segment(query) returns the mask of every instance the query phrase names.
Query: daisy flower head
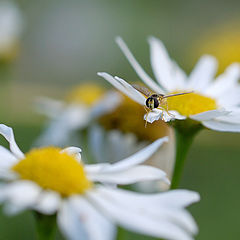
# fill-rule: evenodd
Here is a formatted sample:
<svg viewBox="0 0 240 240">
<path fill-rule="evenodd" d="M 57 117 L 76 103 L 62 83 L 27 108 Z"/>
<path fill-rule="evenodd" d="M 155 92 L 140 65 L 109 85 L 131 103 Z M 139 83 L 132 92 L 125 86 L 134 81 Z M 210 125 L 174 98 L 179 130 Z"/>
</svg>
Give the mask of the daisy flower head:
<svg viewBox="0 0 240 240">
<path fill-rule="evenodd" d="M 190 204 L 199 200 L 199 195 L 195 192 L 184 190 L 175 190 L 163 193 L 151 194 L 142 194 L 116 188 L 118 184 L 125 185 L 144 180 L 159 179 L 167 181 L 165 172 L 155 168 L 138 164 L 142 163 L 154 153 L 167 139 L 163 137 L 135 154 L 115 164 L 106 164 L 84 165 L 80 156 L 81 149 L 74 147 L 63 149 L 52 147 L 46 147 L 32 150 L 24 155 L 14 140 L 13 130 L 5 125 L 0 124 L 0 132 L 10 144 L 10 151 L 0 146 L 0 176 L 2 180 L 0 187 L 0 200 L 4 205 L 4 211 L 8 214 L 15 214 L 22 210 L 29 209 L 36 211 L 44 215 L 56 215 L 58 226 L 66 238 L 75 240 L 81 238 L 92 240 L 109 240 L 114 239 L 115 231 L 114 222 L 126 228 L 140 233 L 171 240 L 190 240 L 197 231 L 197 227 L 192 217 L 184 208 Z"/>
<path fill-rule="evenodd" d="M 19 39 L 23 29 L 23 17 L 18 7 L 11 1 L 1 1 L 0 4 L 0 59 L 4 61 L 13 60 L 11 59 L 15 58 L 18 51 Z"/>
<path fill-rule="evenodd" d="M 130 98 L 123 94 L 121 94 L 122 100 L 120 104 L 112 111 L 101 116 L 97 121 L 97 126 L 91 126 L 89 137 L 92 148 L 91 152 L 94 153 L 94 158 L 99 162 L 115 162 L 120 160 L 123 158 L 132 154 L 143 147 L 162 137 L 166 136 L 170 137 L 168 143 L 161 147 L 152 157 L 147 160 L 146 164 L 157 167 L 165 171 L 170 180 L 174 162 L 174 137 L 173 130 L 163 121 L 154 122 L 145 129 L 143 116 L 145 112 L 144 108 Z M 156 181 L 152 186 L 160 187 Z M 150 191 L 150 187 L 148 186 L 146 191 Z"/>
<path fill-rule="evenodd" d="M 214 80 L 218 63 L 214 57 L 207 55 L 202 56 L 189 76 L 187 77 L 184 71 L 169 56 L 166 49 L 161 41 L 153 37 L 149 38 L 150 50 L 150 56 L 153 72 L 156 78 L 156 82 L 144 71 L 132 54 L 122 39 L 118 37 L 117 42 L 121 49 L 136 72 L 146 85 L 151 89 L 153 93 L 165 95 L 175 94 L 193 91 L 193 93 L 167 98 L 167 107 L 162 108 L 161 105 L 155 108 L 145 116 L 148 122 L 153 122 L 160 119 L 167 121 L 176 120 L 182 120 L 189 119 L 201 124 L 206 127 L 218 131 L 240 132 L 240 109 L 239 105 L 240 101 L 239 95 L 240 89 L 238 82 L 240 75 L 240 67 L 238 63 L 233 63 L 220 75 Z M 146 106 L 146 97 L 132 86 L 122 79 L 117 77 L 113 77 L 106 73 L 97 73 L 121 91 L 140 104 Z"/>
<path fill-rule="evenodd" d="M 78 140 L 76 135 L 76 131 L 83 129 L 89 125 L 91 121 L 92 121 L 100 116 L 105 113 L 110 112 L 118 105 L 121 99 L 120 95 L 115 92 L 106 92 L 104 88 L 96 84 L 92 83 L 88 83 L 86 84 L 82 84 L 73 88 L 73 90 L 68 93 L 65 100 L 61 101 L 43 97 L 38 98 L 36 102 L 36 108 L 39 113 L 46 115 L 49 119 L 49 121 L 45 129 L 35 142 L 34 145 L 37 146 L 44 146 L 48 145 L 61 146 L 78 143 Z"/>
</svg>

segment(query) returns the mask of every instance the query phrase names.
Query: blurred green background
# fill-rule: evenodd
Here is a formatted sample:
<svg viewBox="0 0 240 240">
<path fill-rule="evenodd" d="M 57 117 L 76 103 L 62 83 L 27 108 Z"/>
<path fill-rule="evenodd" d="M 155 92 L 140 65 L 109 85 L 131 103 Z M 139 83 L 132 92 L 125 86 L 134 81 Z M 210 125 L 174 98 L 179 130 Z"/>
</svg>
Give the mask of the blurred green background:
<svg viewBox="0 0 240 240">
<path fill-rule="evenodd" d="M 188 73 L 191 69 L 200 55 L 204 53 L 211 53 L 217 56 L 220 62 L 220 73 L 230 61 L 240 61 L 240 1 L 236 0 L 225 1 L 221 0 L 206 1 L 174 0 L 170 1 L 152 0 L 127 0 L 117 1 L 103 0 L 77 1 L 49 0 L 35 1 L 19 0 L 17 2 L 24 18 L 24 30 L 19 40 L 19 52 L 15 58 L 5 62 L 0 72 L 0 110 L 1 122 L 13 127 L 17 141 L 24 151 L 28 150 L 32 142 L 41 131 L 45 119 L 33 111 L 33 101 L 36 96 L 46 96 L 60 98 L 64 95 L 67 89 L 88 80 L 93 80 L 108 85 L 96 75 L 96 71 L 105 71 L 121 77 L 127 80 L 137 80 L 136 75 L 114 42 L 114 38 L 119 35 L 123 37 L 136 57 L 149 74 L 152 75 L 150 66 L 148 45 L 146 39 L 151 35 L 158 37 L 164 42 L 170 54 Z M 238 239 L 240 234 L 239 223 L 239 204 L 240 192 L 238 184 L 240 180 L 240 134 L 221 133 L 203 130 L 196 139 L 189 155 L 182 180 L 181 187 L 198 191 L 202 197 L 201 202 L 189 207 L 199 226 L 200 232 L 196 239 Z M 14 218 L 0 217 L 0 240 L 23 239 L 35 239 L 33 219 L 29 213 L 25 213 Z M 127 238 L 133 239 L 133 235 Z"/>
</svg>

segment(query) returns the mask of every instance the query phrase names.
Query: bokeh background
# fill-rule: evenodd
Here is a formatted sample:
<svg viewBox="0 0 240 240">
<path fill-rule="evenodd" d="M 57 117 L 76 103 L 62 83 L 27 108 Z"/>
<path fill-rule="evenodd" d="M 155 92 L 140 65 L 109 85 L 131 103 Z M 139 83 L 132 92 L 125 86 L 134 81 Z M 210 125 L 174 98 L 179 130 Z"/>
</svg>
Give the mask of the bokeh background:
<svg viewBox="0 0 240 240">
<path fill-rule="evenodd" d="M 36 96 L 47 96 L 60 99 L 64 97 L 66 91 L 76 85 L 90 80 L 111 87 L 95 74 L 99 71 L 105 71 L 121 77 L 127 80 L 138 80 L 136 75 L 113 40 L 119 35 L 123 37 L 136 57 L 149 74 L 152 75 L 149 59 L 149 49 L 146 38 L 151 35 L 158 37 L 164 42 L 171 55 L 188 74 L 201 54 L 209 53 L 215 55 L 219 60 L 219 74 L 231 62 L 240 60 L 240 0 L 203 0 L 199 1 L 187 0 L 174 0 L 170 1 L 158 0 L 124 0 L 120 1 L 108 0 L 70 0 L 66 1 L 60 0 L 20 0 L 15 2 L 18 6 L 23 18 L 23 31 L 16 43 L 17 47 L 16 53 L 0 62 L 0 110 L 1 122 L 13 127 L 17 141 L 23 150 L 27 151 L 42 129 L 45 119 L 34 111 L 33 103 Z M 213 239 L 238 239 L 240 234 L 239 223 L 240 173 L 240 134 L 221 133 L 204 130 L 196 138 L 187 160 L 181 187 L 194 190 L 200 193 L 202 200 L 190 208 L 199 226 L 200 231 L 196 239 L 200 240 Z M 16 217 L 11 218 L 0 215 L 0 240 L 25 239 L 35 239 L 33 218 L 30 213 L 24 213 Z M 129 235 L 127 239 L 133 239 L 133 235 Z"/>
</svg>

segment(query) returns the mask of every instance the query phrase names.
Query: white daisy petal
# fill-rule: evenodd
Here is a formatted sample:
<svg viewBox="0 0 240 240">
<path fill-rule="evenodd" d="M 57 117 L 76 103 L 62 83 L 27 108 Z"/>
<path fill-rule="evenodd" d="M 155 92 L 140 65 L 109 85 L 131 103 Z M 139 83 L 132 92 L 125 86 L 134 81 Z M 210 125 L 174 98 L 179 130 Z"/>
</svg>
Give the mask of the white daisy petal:
<svg viewBox="0 0 240 240">
<path fill-rule="evenodd" d="M 177 208 L 179 209 L 187 207 L 192 204 L 199 201 L 200 197 L 198 193 L 193 191 L 178 189 L 160 193 L 150 194 L 141 194 L 136 192 L 132 192 L 121 189 L 112 189 L 104 187 L 100 187 L 99 186 L 98 191 L 109 194 L 113 195 L 116 199 L 120 199 L 123 193 L 127 199 L 126 203 L 130 203 L 130 202 L 136 205 L 138 204 L 141 205 L 150 205 L 154 208 L 156 208 L 160 206 L 164 207 L 165 206 L 170 206 L 175 209 Z"/>
<path fill-rule="evenodd" d="M 5 126 L 7 125 L 1 124 L 0 125 L 0 134 L 4 136 L 5 139 L 9 142 L 10 148 L 10 149 L 14 155 L 18 158 L 24 158 L 24 154 L 22 152 L 19 148 L 15 141 L 14 134 L 12 128 Z"/>
<path fill-rule="evenodd" d="M 102 77 L 110 83 L 120 91 L 124 93 L 126 95 L 131 98 L 135 101 L 142 105 L 145 105 L 145 100 L 146 100 L 143 95 L 139 93 L 136 89 L 132 88 L 131 89 L 126 87 L 127 86 L 122 84 L 124 80 L 121 79 L 121 82 L 120 80 L 115 78 L 109 74 L 107 73 L 98 73 L 98 75 Z"/>
<path fill-rule="evenodd" d="M 172 73 L 173 73 L 174 67 L 176 71 L 176 66 L 177 68 L 179 67 L 172 63 L 172 61 L 169 56 L 165 47 L 161 41 L 153 37 L 149 37 L 150 51 L 150 58 L 153 71 L 156 78 L 160 85 L 164 87 L 167 91 L 171 91 L 177 89 L 177 88 L 179 84 L 175 81 L 180 79 L 177 78 L 175 79 Z"/>
<path fill-rule="evenodd" d="M 175 110 L 171 110 L 168 112 L 174 116 L 170 119 L 174 119 L 183 120 L 187 118 L 187 117 L 182 115 L 176 111 Z"/>
<path fill-rule="evenodd" d="M 95 124 L 92 124 L 89 128 L 88 134 L 89 144 L 90 150 L 96 162 L 101 163 L 105 162 L 105 153 L 104 149 L 105 143 L 105 133 L 104 129 L 99 126 Z"/>
<path fill-rule="evenodd" d="M 217 120 L 221 122 L 225 122 L 237 124 L 240 124 L 240 108 L 232 108 L 228 109 L 232 112 L 230 114 L 218 117 Z"/>
<path fill-rule="evenodd" d="M 91 240 L 112 240 L 114 237 L 116 233 L 116 229 L 112 223 L 108 220 L 96 209 L 84 198 L 76 196 L 72 200 L 75 207 L 76 212 L 79 214 L 81 219 L 82 219 L 82 223 L 88 234 L 88 239 Z M 96 222 L 98 223 L 96 226 Z"/>
<path fill-rule="evenodd" d="M 190 116 L 190 118 L 195 120 L 198 121 L 203 121 L 210 120 L 217 117 L 226 115 L 230 113 L 230 111 L 226 111 L 225 109 L 219 109 L 215 110 L 212 110 L 208 111 L 193 115 Z"/>
<path fill-rule="evenodd" d="M 34 107 L 38 113 L 43 114 L 47 116 L 52 119 L 57 118 L 64 108 L 65 105 L 64 102 L 45 97 L 37 97 L 34 103 Z"/>
<path fill-rule="evenodd" d="M 173 77 L 175 80 L 175 84 L 174 84 L 176 88 L 173 90 L 178 89 L 185 89 L 186 87 L 187 81 L 186 83 L 187 76 L 185 72 L 180 68 L 176 62 L 172 60 L 173 69 L 172 72 Z"/>
<path fill-rule="evenodd" d="M 170 110 L 169 113 L 171 114 L 169 114 L 165 111 L 156 108 L 156 109 L 151 110 L 150 112 L 144 115 L 144 120 L 147 120 L 147 122 L 152 123 L 161 119 L 165 122 L 168 122 L 174 119 L 178 119 L 181 120 L 186 119 L 186 117 L 181 115 L 176 111 Z"/>
<path fill-rule="evenodd" d="M 85 169 L 86 171 L 89 175 L 104 171 L 104 170 L 110 168 L 108 167 L 112 165 L 108 163 L 100 163 L 98 164 L 85 164 Z"/>
<path fill-rule="evenodd" d="M 214 77 L 216 73 L 217 66 L 217 62 L 215 58 L 209 55 L 205 55 L 200 58 L 200 59 L 191 73 L 189 77 L 188 88 L 191 89 L 195 89 L 199 91 L 205 90 L 209 83 Z"/>
<path fill-rule="evenodd" d="M 240 104 L 240 97 L 239 99 L 240 93 L 240 87 L 238 86 L 233 86 L 235 87 L 224 93 L 219 96 L 218 96 L 217 100 L 219 105 L 222 106 L 227 109 L 232 108 L 234 106 L 239 106 Z"/>
<path fill-rule="evenodd" d="M 84 198 L 75 196 L 70 198 L 65 204 L 58 217 L 59 224 L 61 225 L 61 229 L 63 229 L 66 236 L 71 240 L 77 240 L 81 235 L 81 239 L 96 240 L 112 240 L 115 235 L 115 228 L 106 218 L 102 216 L 100 212 L 98 211 L 86 200 Z"/>
<path fill-rule="evenodd" d="M 236 87 L 236 84 L 239 79 L 240 75 L 240 65 L 237 63 L 233 63 L 226 69 L 224 73 L 217 77 L 217 79 L 206 89 L 205 93 L 210 96 L 215 97 L 221 96 L 224 92 L 228 92 L 231 89 Z"/>
<path fill-rule="evenodd" d="M 44 146 L 49 145 L 60 146 L 64 146 L 70 142 L 72 141 L 71 138 L 71 134 L 72 134 L 74 130 L 84 128 L 88 123 L 90 119 L 90 115 L 89 109 L 82 105 L 77 105 L 73 104 L 68 106 L 62 114 L 56 119 L 50 122 L 50 123 L 44 131 L 36 141 L 35 140 L 34 146 Z"/>
<path fill-rule="evenodd" d="M 137 165 L 142 163 L 145 161 L 156 152 L 157 149 L 164 143 L 168 141 L 168 137 L 164 137 L 157 140 L 141 150 L 127 158 L 124 159 L 118 162 L 111 165 L 110 165 L 104 169 L 104 172 L 116 172 L 126 170 Z"/>
<path fill-rule="evenodd" d="M 168 184 L 170 184 L 169 180 L 167 178 L 166 173 L 159 169 L 154 167 L 141 165 L 142 166 L 136 166 L 132 168 L 122 171 L 106 173 L 101 173 L 89 174 L 88 177 L 93 181 L 101 182 L 105 183 L 124 184 L 130 184 L 143 181 L 156 180 L 162 180 Z"/>
<path fill-rule="evenodd" d="M 144 71 L 140 65 L 136 60 L 130 51 L 125 43 L 122 38 L 118 37 L 117 36 L 116 41 L 117 43 L 120 48 L 138 75 L 144 82 L 147 86 L 149 86 L 154 92 L 159 93 L 164 93 L 163 89 L 154 82 L 148 74 Z"/>
<path fill-rule="evenodd" d="M 153 110 L 144 115 L 144 120 L 147 120 L 147 122 L 152 123 L 155 121 L 159 121 L 157 120 L 162 119 L 164 112 L 161 110 L 157 109 L 153 109 Z M 166 121 L 169 119 L 165 119 Z"/>
<path fill-rule="evenodd" d="M 74 156 L 78 162 L 81 162 L 81 152 L 82 152 L 81 148 L 75 147 L 68 147 L 66 148 L 62 150 L 61 149 L 61 153 L 66 153 L 71 156 Z"/>
<path fill-rule="evenodd" d="M 63 202 L 61 207 L 57 215 L 57 222 L 60 230 L 65 237 L 70 240 L 79 240 L 80 235 L 82 239 L 88 239 L 87 233 L 82 223 L 81 219 L 79 215 L 74 208 L 69 200 L 68 199 Z"/>
<path fill-rule="evenodd" d="M 128 91 L 132 93 L 133 96 L 133 93 L 135 97 L 136 95 L 136 99 L 139 99 L 139 101 L 138 101 L 141 105 L 145 105 L 146 98 L 138 91 L 135 88 L 129 84 L 124 80 L 116 76 L 115 75 L 115 79 L 121 83 L 127 90 L 128 88 Z"/>
<path fill-rule="evenodd" d="M 166 192 L 162 200 L 161 194 L 150 194 L 146 195 L 137 193 L 134 193 L 120 189 L 112 189 L 104 187 L 100 187 L 99 191 L 105 198 L 109 197 L 109 200 L 119 204 L 119 208 L 121 206 L 126 209 L 132 209 L 132 211 L 140 212 L 144 215 L 151 215 L 152 218 L 164 218 L 168 221 L 173 221 L 183 225 L 189 231 L 196 234 L 198 230 L 195 222 L 190 214 L 185 210 L 181 204 L 181 200 L 179 205 L 171 205 L 172 200 L 174 196 L 185 196 L 184 205 L 189 203 L 188 195 L 189 197 L 189 192 L 181 192 L 181 190 L 178 194 L 174 191 L 170 191 Z M 191 192 L 194 196 L 196 201 L 196 192 Z M 166 194 L 170 201 L 166 203 Z M 175 202 L 179 202 L 175 198 Z M 173 195 L 171 192 L 175 192 Z M 150 208 L 147 206 L 151 206 Z"/>
<path fill-rule="evenodd" d="M 189 233 L 173 222 L 169 221 L 161 216 L 153 216 L 145 212 L 149 205 L 145 208 L 132 208 L 134 205 L 133 201 L 130 203 L 128 208 L 126 207 L 128 204 L 127 200 L 122 194 L 120 199 L 116 200 L 112 195 L 104 193 L 100 191 L 101 192 L 88 193 L 89 198 L 97 204 L 102 211 L 116 222 L 126 228 L 130 230 L 135 231 L 157 237 L 175 240 L 188 240 L 192 239 Z M 120 207 L 122 202 L 126 206 Z M 131 214 L 131 218 L 128 218 L 129 214 Z"/>
<path fill-rule="evenodd" d="M 61 198 L 59 194 L 55 192 L 51 191 L 45 191 L 41 193 L 37 201 L 36 205 L 33 206 L 33 208 L 39 212 L 40 212 L 44 214 L 50 215 L 55 213 L 59 208 L 61 203 Z"/>
<path fill-rule="evenodd" d="M 192 191 L 179 189 L 177 190 L 173 190 L 159 194 L 154 197 L 156 198 L 151 200 L 157 204 L 168 205 L 174 207 L 183 208 L 181 207 L 186 207 L 200 200 L 200 197 L 198 193 Z M 176 200 L 177 198 L 177 202 Z"/>
<path fill-rule="evenodd" d="M 16 180 L 18 179 L 18 175 L 13 172 L 8 170 L 9 169 L 0 169 L 0 179 L 2 180 L 11 181 Z"/>
<path fill-rule="evenodd" d="M 109 91 L 104 97 L 95 104 L 91 110 L 91 114 L 92 118 L 96 118 L 101 116 L 112 111 L 120 104 L 122 100 L 122 95 L 115 91 Z"/>
<path fill-rule="evenodd" d="M 5 169 L 9 169 L 10 167 L 18 162 L 18 159 L 7 149 L 2 146 L 0 146 L 0 168 L 1 170 Z"/>
<path fill-rule="evenodd" d="M 7 212 L 5 213 L 11 215 L 16 213 L 16 211 L 21 211 L 25 209 L 26 208 L 31 207 L 37 202 L 41 189 L 39 186 L 34 183 L 29 181 L 19 180 L 19 181 L 11 183 L 8 184 L 3 187 L 2 186 L 0 199 L 1 203 L 6 201 L 6 207 L 3 209 Z"/>
<path fill-rule="evenodd" d="M 216 131 L 227 132 L 240 132 L 240 123 L 238 124 L 236 124 L 228 122 L 220 121 L 216 119 L 217 120 L 213 120 L 203 121 L 202 123 L 204 126 L 208 128 Z"/>
</svg>

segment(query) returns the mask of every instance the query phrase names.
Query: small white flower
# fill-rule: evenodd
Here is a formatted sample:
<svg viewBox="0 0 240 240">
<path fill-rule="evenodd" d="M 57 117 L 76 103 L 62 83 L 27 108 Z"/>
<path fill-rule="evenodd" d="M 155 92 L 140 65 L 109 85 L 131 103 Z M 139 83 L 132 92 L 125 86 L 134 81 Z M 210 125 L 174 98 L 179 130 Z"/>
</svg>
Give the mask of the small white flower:
<svg viewBox="0 0 240 240">
<path fill-rule="evenodd" d="M 113 185 L 122 184 L 130 184 L 136 182 L 153 179 L 167 180 L 164 172 L 153 167 L 139 165 L 151 156 L 167 139 L 161 138 L 132 156 L 114 164 L 82 165 L 79 148 L 61 149 L 50 147 L 35 149 L 24 155 L 18 147 L 15 141 L 12 129 L 2 124 L 0 124 L 0 132 L 10 143 L 10 151 L 1 146 L 0 151 L 0 174 L 2 181 L 0 187 L 0 200 L 4 205 L 4 211 L 8 214 L 15 214 L 25 209 L 32 209 L 44 214 L 57 214 L 57 221 L 60 229 L 67 238 L 75 240 L 85 236 L 88 240 L 113 240 L 115 233 L 114 222 L 130 230 L 157 237 L 174 240 L 190 240 L 197 231 L 197 227 L 192 217 L 184 208 L 190 204 L 199 200 L 199 195 L 195 192 L 184 190 L 175 190 L 163 193 L 149 195 L 118 189 Z"/>
<path fill-rule="evenodd" d="M 119 104 L 121 100 L 121 96 L 117 92 L 109 91 L 104 93 L 103 89 L 96 85 L 90 84 L 83 84 L 78 87 L 74 88 L 73 93 L 69 98 L 68 102 L 64 101 L 59 101 L 51 99 L 44 97 L 38 98 L 36 106 L 37 110 L 41 113 L 46 115 L 50 119 L 44 131 L 38 138 L 35 142 L 33 146 L 48 146 L 46 145 L 62 146 L 69 145 L 69 143 L 74 144 L 78 143 L 78 140 L 74 140 L 79 136 L 76 136 L 76 132 L 84 128 L 90 124 L 93 120 L 106 113 L 111 111 Z"/>
<path fill-rule="evenodd" d="M 238 63 L 233 63 L 226 69 L 224 73 L 220 75 L 213 81 L 216 73 L 217 63 L 215 58 L 208 55 L 202 56 L 194 69 L 188 78 L 183 70 L 170 58 L 164 46 L 161 41 L 153 37 L 149 38 L 151 57 L 151 62 L 154 74 L 158 83 L 154 82 L 141 67 L 121 38 L 117 38 L 117 42 L 121 49 L 138 75 L 149 88 L 154 92 L 160 94 L 164 94 L 180 92 L 186 92 L 192 89 L 194 93 L 176 97 L 168 98 L 168 104 L 170 115 L 165 111 L 156 108 L 148 114 L 147 119 L 150 123 L 161 118 L 166 121 L 173 119 L 183 120 L 189 118 L 201 122 L 205 127 L 219 131 L 240 132 L 240 87 L 238 83 L 240 75 L 240 67 Z M 98 73 L 104 78 L 121 91 L 140 104 L 145 105 L 146 98 L 134 88 L 123 80 L 117 77 L 113 77 L 106 73 Z"/>
<path fill-rule="evenodd" d="M 0 56 L 5 56 L 11 53 L 15 48 L 19 40 L 19 38 L 22 32 L 23 26 L 23 18 L 18 8 L 13 2 L 9 1 L 1 1 L 0 4 Z"/>
</svg>

